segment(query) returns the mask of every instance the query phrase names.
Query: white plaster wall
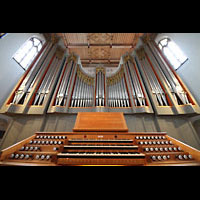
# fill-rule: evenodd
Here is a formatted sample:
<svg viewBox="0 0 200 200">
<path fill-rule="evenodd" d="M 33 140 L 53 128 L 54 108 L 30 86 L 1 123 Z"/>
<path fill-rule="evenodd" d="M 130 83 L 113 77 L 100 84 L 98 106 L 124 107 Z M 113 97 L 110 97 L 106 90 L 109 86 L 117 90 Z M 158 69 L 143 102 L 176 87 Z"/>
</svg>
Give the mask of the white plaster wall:
<svg viewBox="0 0 200 200">
<path fill-rule="evenodd" d="M 37 36 L 42 39 L 44 39 L 44 35 L 37 33 L 6 33 L 8 34 L 1 39 L 0 40 L 0 107 L 1 107 L 17 83 L 22 75 L 23 75 L 24 71 L 19 65 L 12 57 L 16 52 L 29 38 L 33 36 Z"/>
<path fill-rule="evenodd" d="M 188 62 L 187 60 L 181 67 L 176 70 L 177 73 L 181 78 L 199 104 L 200 106 L 200 33 L 163 33 L 157 35 L 156 40 L 157 41 L 162 38 L 162 37 L 167 36 L 173 40 L 180 48 L 185 54 L 188 58 Z"/>
</svg>

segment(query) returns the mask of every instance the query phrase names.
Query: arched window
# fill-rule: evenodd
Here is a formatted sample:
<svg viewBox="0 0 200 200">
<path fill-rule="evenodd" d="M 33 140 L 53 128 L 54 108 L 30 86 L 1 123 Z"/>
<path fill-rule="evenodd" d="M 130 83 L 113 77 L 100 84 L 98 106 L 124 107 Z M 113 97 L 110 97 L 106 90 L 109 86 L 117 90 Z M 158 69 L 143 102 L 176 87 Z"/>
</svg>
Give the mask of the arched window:
<svg viewBox="0 0 200 200">
<path fill-rule="evenodd" d="M 175 70 L 179 68 L 182 64 L 186 62 L 188 59 L 177 45 L 169 38 L 165 38 L 161 39 L 158 43 L 159 48 L 163 51 L 164 55 L 165 55 L 171 64 L 174 68 Z"/>
<path fill-rule="evenodd" d="M 26 41 L 26 43 L 21 47 L 20 47 L 13 57 L 14 60 L 25 70 L 26 70 L 36 56 L 38 54 L 42 47 L 44 43 L 45 42 L 35 37 L 33 37 Z"/>
</svg>

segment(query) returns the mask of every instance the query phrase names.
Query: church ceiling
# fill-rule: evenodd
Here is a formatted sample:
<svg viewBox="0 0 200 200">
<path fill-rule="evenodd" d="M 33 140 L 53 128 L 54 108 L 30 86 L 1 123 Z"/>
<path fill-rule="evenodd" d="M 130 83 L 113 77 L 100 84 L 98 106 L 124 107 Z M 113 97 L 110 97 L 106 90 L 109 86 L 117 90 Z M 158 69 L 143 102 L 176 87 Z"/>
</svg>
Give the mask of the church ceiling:
<svg viewBox="0 0 200 200">
<path fill-rule="evenodd" d="M 117 67 L 119 63 L 120 58 L 124 53 L 133 51 L 137 43 L 139 38 L 144 34 L 142 33 L 56 33 L 56 37 L 57 36 L 61 37 L 64 43 L 64 44 L 69 51 L 69 53 L 75 53 L 79 55 L 81 59 L 82 65 L 86 67 L 90 64 L 95 64 L 100 63 L 105 64 L 109 64 L 110 66 Z"/>
</svg>

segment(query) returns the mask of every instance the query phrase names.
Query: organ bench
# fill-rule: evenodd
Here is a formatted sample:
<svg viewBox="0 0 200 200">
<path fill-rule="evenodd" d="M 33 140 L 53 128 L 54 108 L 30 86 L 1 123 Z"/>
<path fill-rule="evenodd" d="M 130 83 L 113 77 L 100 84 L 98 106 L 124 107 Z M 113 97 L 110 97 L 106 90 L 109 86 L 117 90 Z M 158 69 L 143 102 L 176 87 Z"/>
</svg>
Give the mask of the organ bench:
<svg viewBox="0 0 200 200">
<path fill-rule="evenodd" d="M 27 166 L 69 166 L 98 165 L 102 166 L 106 165 L 141 166 L 187 166 L 200 165 L 200 151 L 189 146 L 167 135 L 167 132 L 128 132 L 126 124 L 122 113 L 79 113 L 74 127 L 73 132 L 37 132 L 32 136 L 9 147 L 1 151 L 0 160 L 0 165 Z M 89 127 L 86 123 L 87 121 L 90 126 Z"/>
</svg>

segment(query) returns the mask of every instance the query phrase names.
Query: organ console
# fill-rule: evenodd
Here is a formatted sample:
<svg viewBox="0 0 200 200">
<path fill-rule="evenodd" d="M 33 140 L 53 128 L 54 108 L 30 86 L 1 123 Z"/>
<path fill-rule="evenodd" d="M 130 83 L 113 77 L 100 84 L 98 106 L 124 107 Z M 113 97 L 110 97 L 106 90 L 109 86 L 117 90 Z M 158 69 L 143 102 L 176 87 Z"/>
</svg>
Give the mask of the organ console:
<svg viewBox="0 0 200 200">
<path fill-rule="evenodd" d="M 0 160 L 0 165 L 21 166 L 77 166 L 88 165 L 102 166 L 109 165 L 113 166 L 117 165 L 124 166 L 191 166 L 200 165 L 200 151 L 171 137 L 165 132 L 128 132 L 125 120 L 122 113 L 105 113 L 107 112 L 97 113 L 78 113 L 73 132 L 37 132 L 28 138 L 9 147 L 1 151 Z"/>
</svg>

